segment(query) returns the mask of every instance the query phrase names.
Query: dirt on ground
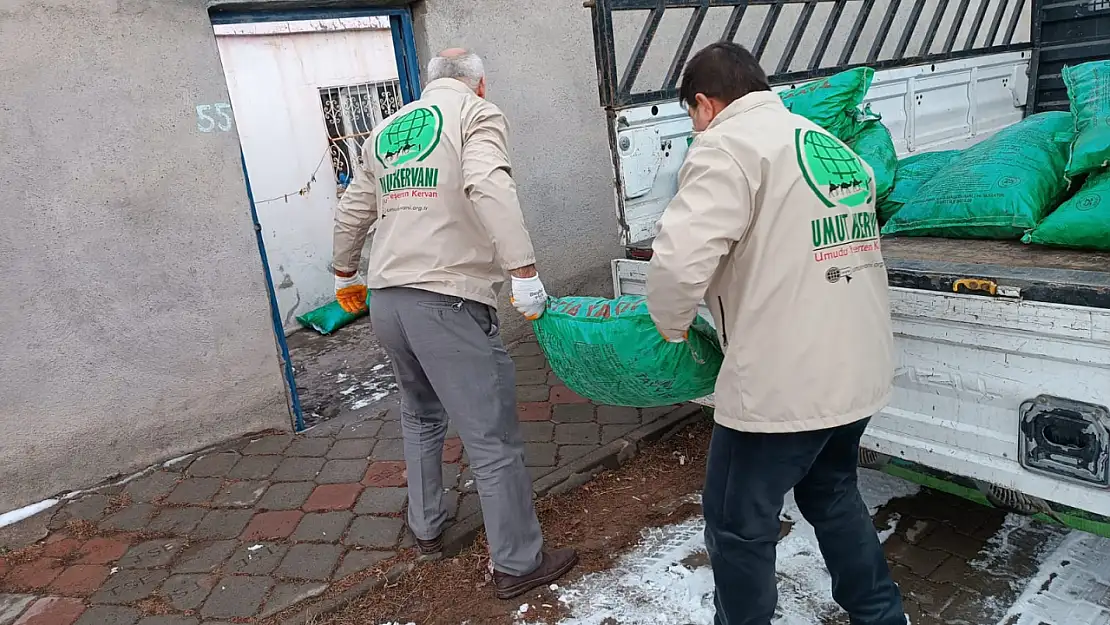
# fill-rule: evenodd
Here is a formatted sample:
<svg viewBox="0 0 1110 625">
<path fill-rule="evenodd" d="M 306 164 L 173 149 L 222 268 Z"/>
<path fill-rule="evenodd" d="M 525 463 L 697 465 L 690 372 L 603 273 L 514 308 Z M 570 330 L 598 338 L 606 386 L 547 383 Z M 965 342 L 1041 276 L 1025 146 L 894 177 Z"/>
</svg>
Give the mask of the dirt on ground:
<svg viewBox="0 0 1110 625">
<path fill-rule="evenodd" d="M 691 496 L 701 490 L 711 425 L 701 422 L 647 448 L 620 469 L 603 473 L 581 488 L 536 502 L 548 547 L 571 546 L 577 548 L 581 561 L 571 574 L 557 582 L 563 586 L 587 574 L 609 568 L 620 555 L 639 542 L 643 529 L 676 523 L 700 513 L 700 507 Z M 332 616 L 319 618 L 318 625 L 377 625 L 394 622 L 424 625 L 458 625 L 465 622 L 498 625 L 513 623 L 517 608 L 526 602 L 530 607 L 527 617 L 530 622 L 556 622 L 563 613 L 555 592 L 545 587 L 508 602 L 494 599 L 485 539 L 481 536 L 475 544 L 457 557 L 443 561 L 422 564 L 396 582 L 353 600 Z"/>
</svg>

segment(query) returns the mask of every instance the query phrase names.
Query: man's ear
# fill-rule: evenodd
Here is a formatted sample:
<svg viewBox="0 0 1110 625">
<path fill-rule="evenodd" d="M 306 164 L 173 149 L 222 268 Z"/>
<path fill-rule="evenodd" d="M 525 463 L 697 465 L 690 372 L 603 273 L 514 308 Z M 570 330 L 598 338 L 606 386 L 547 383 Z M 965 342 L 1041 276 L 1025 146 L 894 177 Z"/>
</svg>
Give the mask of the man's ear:
<svg viewBox="0 0 1110 625">
<path fill-rule="evenodd" d="M 477 89 L 475 91 L 478 96 L 484 99 L 486 96 L 486 91 L 487 87 L 486 82 L 486 78 L 483 76 L 479 81 Z"/>
</svg>

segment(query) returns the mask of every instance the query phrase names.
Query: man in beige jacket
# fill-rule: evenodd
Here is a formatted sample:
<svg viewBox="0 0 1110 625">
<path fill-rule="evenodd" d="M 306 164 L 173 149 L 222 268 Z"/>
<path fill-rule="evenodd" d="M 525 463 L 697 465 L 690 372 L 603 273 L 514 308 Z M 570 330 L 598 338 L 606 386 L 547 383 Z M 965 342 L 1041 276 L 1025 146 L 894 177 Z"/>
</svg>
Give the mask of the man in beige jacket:
<svg viewBox="0 0 1110 625">
<path fill-rule="evenodd" d="M 479 57 L 460 48 L 442 52 L 428 64 L 424 94 L 382 122 L 364 144 L 362 161 L 336 209 L 333 262 L 338 302 L 350 313 L 364 308 L 368 287 L 357 274 L 361 252 L 371 224 L 378 223 L 369 259 L 369 287 L 372 291 L 371 321 L 376 336 L 391 359 L 401 395 L 401 421 L 408 481 L 408 523 L 423 554 L 438 554 L 448 515 L 443 499 L 441 459 L 449 418 L 456 423 L 475 478 L 489 543 L 497 596 L 506 600 L 557 579 L 573 567 L 577 559 L 574 550 L 544 551 L 517 415 L 514 365 L 502 342 L 496 310 L 498 291 L 509 273 L 512 277 L 512 302 L 530 320 L 543 314 L 548 297 L 535 269 L 535 256 L 518 201 L 507 150 L 507 123 L 501 111 L 487 100 L 483 65 Z"/>
<path fill-rule="evenodd" d="M 662 217 L 648 276 L 647 305 L 659 330 L 669 341 L 682 341 L 703 299 L 710 309 L 726 355 L 715 387 L 715 421 L 703 498 L 707 545 L 716 581 L 717 625 L 770 625 L 776 606 L 775 552 L 785 494 L 792 489 L 801 512 L 814 527 L 832 579 L 833 597 L 847 610 L 854 625 L 905 625 L 900 592 L 892 580 L 878 538 L 858 490 L 856 469 L 860 439 L 870 417 L 887 403 L 893 383 L 892 340 L 886 275 L 874 210 L 874 182 L 870 167 L 835 137 L 786 109 L 754 57 L 740 45 L 718 42 L 697 53 L 686 66 L 679 92 L 697 132 L 680 174 L 678 191 Z"/>
</svg>

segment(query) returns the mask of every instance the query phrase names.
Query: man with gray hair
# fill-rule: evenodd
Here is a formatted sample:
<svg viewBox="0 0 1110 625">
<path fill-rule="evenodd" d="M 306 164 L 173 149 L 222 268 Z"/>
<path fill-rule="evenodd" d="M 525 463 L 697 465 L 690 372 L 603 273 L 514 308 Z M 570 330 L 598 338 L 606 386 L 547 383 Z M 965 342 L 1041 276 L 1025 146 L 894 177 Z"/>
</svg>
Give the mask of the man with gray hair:
<svg viewBox="0 0 1110 625">
<path fill-rule="evenodd" d="M 364 144 L 360 163 L 336 210 L 333 259 L 338 303 L 350 313 L 365 309 L 368 287 L 372 293 L 371 318 L 374 332 L 391 359 L 401 395 L 401 422 L 408 481 L 408 524 L 423 555 L 439 554 L 448 513 L 444 504 L 441 459 L 450 416 L 457 427 L 475 477 L 487 533 L 497 596 L 507 600 L 561 577 L 577 563 L 576 553 L 569 549 L 546 551 L 533 503 L 531 478 L 524 464 L 524 448 L 517 415 L 514 365 L 502 342 L 496 310 L 498 292 L 508 273 L 512 283 L 512 303 L 528 320 L 543 315 L 548 297 L 535 268 L 535 256 L 518 201 L 507 149 L 507 122 L 499 108 L 485 100 L 486 82 L 481 58 L 465 50 L 450 48 L 428 62 L 425 92 L 377 126 Z M 370 254 L 368 283 L 356 274 L 369 227 L 376 222 L 377 229 Z"/>
</svg>

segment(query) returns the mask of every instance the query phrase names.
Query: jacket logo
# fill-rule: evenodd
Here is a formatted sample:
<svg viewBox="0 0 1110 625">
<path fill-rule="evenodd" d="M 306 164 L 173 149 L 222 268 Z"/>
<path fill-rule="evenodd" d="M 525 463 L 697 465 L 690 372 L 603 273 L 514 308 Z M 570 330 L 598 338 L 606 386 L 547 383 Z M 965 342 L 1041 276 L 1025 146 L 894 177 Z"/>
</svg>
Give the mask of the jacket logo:
<svg viewBox="0 0 1110 625">
<path fill-rule="evenodd" d="M 415 108 L 391 121 L 376 137 L 374 145 L 375 157 L 384 168 L 396 167 L 411 161 L 423 161 L 437 146 L 440 140 L 443 126 L 443 116 L 438 106 L 431 106 Z"/>
<path fill-rule="evenodd" d="M 848 208 L 857 207 L 870 201 L 871 177 L 861 159 L 837 139 L 821 131 L 796 129 L 795 142 L 798 163 L 810 188 L 827 207 L 832 208 L 839 206 Z"/>
</svg>

